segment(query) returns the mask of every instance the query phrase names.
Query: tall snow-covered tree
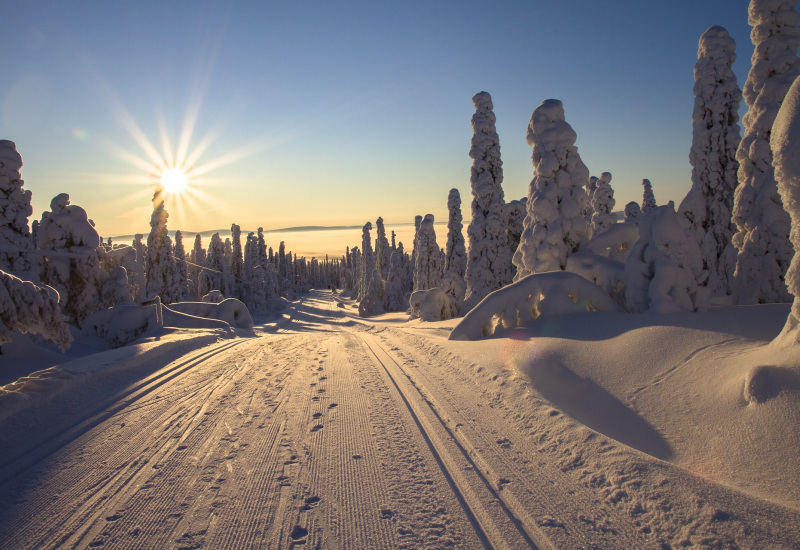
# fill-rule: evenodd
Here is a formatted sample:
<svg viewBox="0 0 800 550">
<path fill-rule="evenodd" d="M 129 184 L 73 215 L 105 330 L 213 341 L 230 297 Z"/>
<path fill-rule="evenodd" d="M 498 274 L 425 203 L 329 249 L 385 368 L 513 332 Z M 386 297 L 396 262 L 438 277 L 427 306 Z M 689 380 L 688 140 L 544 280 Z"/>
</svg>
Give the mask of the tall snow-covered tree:
<svg viewBox="0 0 800 550">
<path fill-rule="evenodd" d="M 649 179 L 642 179 L 643 193 L 643 199 L 641 209 L 642 214 L 645 214 L 657 207 L 656 199 L 655 198 L 653 189 L 652 184 Z"/>
<path fill-rule="evenodd" d="M 731 221 L 734 193 L 738 183 L 737 176 L 739 164 L 735 156 L 741 139 L 738 124 L 738 111 L 742 94 L 731 67 L 736 59 L 735 42 L 723 27 L 713 26 L 704 32 L 699 41 L 698 60 L 694 68 L 694 83 L 693 138 L 689 157 L 692 168 L 692 187 L 678 209 L 690 222 L 692 232 L 701 249 L 705 269 L 710 273 L 706 285 L 714 295 L 729 295 L 735 268 L 736 252 L 731 241 L 736 228 Z"/>
<path fill-rule="evenodd" d="M 34 259 L 34 245 L 29 228 L 28 218 L 32 214 L 31 191 L 23 189 L 24 182 L 21 178 L 22 156 L 17 152 L 15 143 L 8 140 L 0 140 L 0 269 L 26 280 L 38 281 L 37 265 Z"/>
<path fill-rule="evenodd" d="M 167 225 L 168 214 L 165 208 L 164 200 L 162 195 L 163 189 L 157 187 L 152 201 L 154 209 L 150 222 L 151 230 L 148 236 L 147 247 L 146 272 L 146 291 L 149 299 L 158 295 L 164 303 L 171 303 L 178 300 L 180 292 L 177 283 L 178 277 L 172 242 L 168 234 Z"/>
<path fill-rule="evenodd" d="M 102 308 L 101 297 L 101 288 L 108 276 L 101 266 L 100 260 L 101 248 L 101 240 L 83 208 L 70 204 L 69 195 L 60 194 L 53 198 L 50 205 L 51 211 L 43 213 L 37 234 L 37 248 L 43 252 L 41 268 L 41 281 L 59 291 L 62 309 L 70 322 L 80 326 L 89 315 Z"/>
<path fill-rule="evenodd" d="M 413 274 L 413 282 L 414 290 L 425 290 L 433 288 L 437 286 L 441 280 L 442 272 L 441 256 L 439 247 L 436 242 L 436 237 L 434 225 L 434 218 L 433 214 L 427 214 L 421 223 L 417 238 L 417 252 Z"/>
<path fill-rule="evenodd" d="M 372 278 L 372 272 L 375 265 L 374 254 L 371 242 L 371 237 L 370 232 L 372 228 L 371 222 L 366 222 L 362 229 L 362 254 L 359 275 L 359 284 L 358 301 L 362 300 L 366 294 L 369 285 Z"/>
<path fill-rule="evenodd" d="M 448 234 L 445 249 L 446 253 L 445 266 L 445 272 L 454 273 L 463 279 L 465 273 L 467 260 L 465 242 L 463 234 L 463 219 L 461 211 L 461 200 L 459 191 L 455 188 L 450 190 L 447 203 L 449 215 L 448 218 Z"/>
<path fill-rule="evenodd" d="M 749 8 L 749 22 L 752 27 L 751 38 L 755 47 L 752 57 L 752 65 L 742 92 L 749 111 L 743 116 L 744 135 L 738 147 L 736 157 L 739 163 L 738 182 L 734 197 L 733 220 L 738 229 L 732 240 L 738 251 L 733 287 L 734 302 L 741 304 L 790 301 L 791 297 L 786 288 L 784 276 L 794 254 L 790 240 L 790 218 L 783 206 L 776 184 L 770 145 L 770 132 L 776 116 L 787 91 L 800 72 L 800 59 L 796 56 L 800 45 L 800 15 L 795 9 L 795 0 L 751 0 Z"/>
<path fill-rule="evenodd" d="M 386 277 L 389 268 L 390 258 L 392 251 L 389 245 L 384 224 L 382 217 L 378 217 L 376 221 L 375 259 L 376 261 L 376 266 L 381 274 L 382 279 Z"/>
<path fill-rule="evenodd" d="M 194 243 L 193 248 L 190 254 L 190 264 L 188 267 L 189 278 L 193 281 L 193 292 L 192 299 L 198 301 L 211 290 L 210 286 L 209 273 L 205 268 L 207 267 L 207 254 L 205 249 L 203 248 L 201 235 L 197 233 Z"/>
<path fill-rule="evenodd" d="M 591 207 L 592 215 L 588 233 L 589 237 L 591 238 L 602 233 L 615 224 L 617 219 L 611 214 L 615 205 L 614 192 L 610 184 L 612 177 L 610 172 L 603 172 L 596 182 L 596 187 L 591 200 Z"/>
<path fill-rule="evenodd" d="M 240 226 L 236 224 L 232 224 L 231 228 L 232 238 L 232 242 L 230 262 L 230 271 L 233 285 L 232 290 L 233 296 L 241 300 L 243 298 L 244 290 L 243 263 L 243 254 L 241 238 L 241 230 Z"/>
<path fill-rule="evenodd" d="M 577 251 L 586 237 L 587 227 L 585 216 L 587 196 L 584 187 L 589 177 L 588 170 L 582 161 L 574 144 L 578 136 L 566 121 L 562 101 L 551 99 L 545 101 L 533 111 L 528 127 L 527 140 L 532 147 L 532 158 L 535 174 L 530 184 L 527 202 L 527 212 L 520 244 L 514 256 L 514 263 L 517 267 L 516 280 L 537 272 L 565 270 L 568 256 Z"/>
<path fill-rule="evenodd" d="M 476 111 L 472 118 L 473 134 L 469 156 L 473 159 L 470 175 L 472 197 L 471 212 L 472 217 L 467 232 L 469 245 L 465 275 L 467 287 L 463 311 L 467 312 L 491 292 L 500 288 L 511 282 L 512 278 L 511 254 L 508 246 L 504 194 L 502 186 L 503 174 L 500 152 L 499 137 L 496 131 L 496 119 L 490 94 L 481 91 L 472 98 Z"/>
<path fill-rule="evenodd" d="M 190 297 L 188 275 L 185 249 L 183 243 L 183 236 L 181 231 L 177 230 L 175 233 L 174 256 L 176 264 L 176 282 L 177 292 L 176 301 L 187 301 Z"/>
<path fill-rule="evenodd" d="M 209 278 L 209 291 L 214 290 L 219 290 L 225 297 L 230 297 L 228 285 L 229 273 L 229 267 L 225 255 L 224 244 L 218 232 L 214 233 L 211 238 L 207 254 L 207 262 Z"/>
</svg>

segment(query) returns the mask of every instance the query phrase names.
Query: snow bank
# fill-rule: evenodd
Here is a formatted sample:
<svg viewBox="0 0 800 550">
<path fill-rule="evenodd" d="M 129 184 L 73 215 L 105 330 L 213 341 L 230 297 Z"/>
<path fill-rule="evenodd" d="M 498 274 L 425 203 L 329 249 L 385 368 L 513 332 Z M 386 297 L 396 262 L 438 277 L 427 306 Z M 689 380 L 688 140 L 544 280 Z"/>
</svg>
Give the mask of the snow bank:
<svg viewBox="0 0 800 550">
<path fill-rule="evenodd" d="M 222 328 L 213 323 L 203 325 L 199 320 L 219 320 L 233 327 L 246 329 L 253 328 L 254 324 L 251 316 L 245 304 L 234 298 L 227 298 L 218 303 L 198 302 L 181 302 L 163 306 L 165 326 L 184 328 Z M 195 323 L 196 326 L 187 326 Z"/>
<path fill-rule="evenodd" d="M 114 348 L 127 345 L 137 339 L 149 330 L 156 330 L 162 325 L 158 309 L 160 304 L 137 305 L 122 303 L 107 309 L 96 312 L 88 317 L 85 321 L 83 327 L 84 334 L 88 336 L 97 336 L 105 340 Z"/>
<path fill-rule="evenodd" d="M 554 316 L 583 311 L 620 311 L 621 309 L 607 293 L 582 277 L 573 273 L 557 271 L 533 274 L 490 294 L 465 316 L 463 320 L 452 330 L 449 340 L 475 340 L 494 335 L 501 335 L 512 329 L 524 326 L 541 316 Z"/>
</svg>

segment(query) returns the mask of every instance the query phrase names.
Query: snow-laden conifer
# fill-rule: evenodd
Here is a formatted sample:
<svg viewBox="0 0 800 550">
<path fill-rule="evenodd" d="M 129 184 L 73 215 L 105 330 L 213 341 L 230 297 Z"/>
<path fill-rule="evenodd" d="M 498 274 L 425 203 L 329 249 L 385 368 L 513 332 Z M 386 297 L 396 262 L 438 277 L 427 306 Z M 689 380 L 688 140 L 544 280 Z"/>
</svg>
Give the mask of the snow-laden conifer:
<svg viewBox="0 0 800 550">
<path fill-rule="evenodd" d="M 434 218 L 433 214 L 427 214 L 424 218 L 420 226 L 417 237 L 417 250 L 416 261 L 413 273 L 413 287 L 415 291 L 420 290 L 426 290 L 437 286 L 441 280 L 442 270 L 440 250 L 436 242 L 436 236 L 434 226 Z"/>
<path fill-rule="evenodd" d="M 600 234 L 616 223 L 616 218 L 611 214 L 615 205 L 614 192 L 610 184 L 612 177 L 610 172 L 603 172 L 596 182 L 596 187 L 591 199 L 591 211 L 593 212 L 588 233 L 590 238 Z"/>
<path fill-rule="evenodd" d="M 183 243 L 182 231 L 178 230 L 175 233 L 174 256 L 176 264 L 176 284 L 177 290 L 176 301 L 184 301 L 189 300 L 191 295 L 189 285 L 185 249 Z"/>
<path fill-rule="evenodd" d="M 643 193 L 643 198 L 642 202 L 641 209 L 642 214 L 645 214 L 657 207 L 656 199 L 655 198 L 653 189 L 652 184 L 649 179 L 642 179 Z"/>
<path fill-rule="evenodd" d="M 388 271 L 392 251 L 389 245 L 384 224 L 382 217 L 378 217 L 376 221 L 375 259 L 376 261 L 376 266 L 381 274 L 381 278 L 385 278 Z"/>
<path fill-rule="evenodd" d="M 400 311 L 404 311 L 408 308 L 406 281 L 406 277 L 404 271 L 403 252 L 399 250 L 395 250 L 392 254 L 390 260 L 390 265 L 384 285 L 383 304 L 384 310 L 388 312 Z"/>
<path fill-rule="evenodd" d="M 231 228 L 232 238 L 232 242 L 230 262 L 230 271 L 232 282 L 232 295 L 238 299 L 243 300 L 244 290 L 243 263 L 243 254 L 241 238 L 241 230 L 240 226 L 236 224 L 232 224 Z"/>
<path fill-rule="evenodd" d="M 468 240 L 467 263 L 465 274 L 467 285 L 464 310 L 468 311 L 489 293 L 511 282 L 512 278 L 511 254 L 508 247 L 504 194 L 502 186 L 503 178 L 502 161 L 500 155 L 499 137 L 496 131 L 496 119 L 490 94 L 481 91 L 472 98 L 476 111 L 472 118 L 473 135 L 469 154 L 473 161 L 470 176 L 472 197 L 471 220 L 467 230 Z"/>
<path fill-rule="evenodd" d="M 467 257 L 463 230 L 460 193 L 456 188 L 450 190 L 448 197 L 448 233 L 446 247 L 445 272 L 450 273 L 454 273 L 463 279 L 465 274 Z"/>
<path fill-rule="evenodd" d="M 375 265 L 374 254 L 371 242 L 371 237 L 370 232 L 372 228 L 371 222 L 366 222 L 362 229 L 362 240 L 361 257 L 359 273 L 359 282 L 358 301 L 362 300 L 366 294 L 372 277 L 372 272 Z"/>
<path fill-rule="evenodd" d="M 505 207 L 506 213 L 508 245 L 512 258 L 518 248 L 524 227 L 524 220 L 527 214 L 527 196 L 519 200 L 512 200 L 506 203 Z M 516 266 L 512 265 L 512 271 L 516 274 Z"/>
<path fill-rule="evenodd" d="M 193 282 L 194 292 L 192 296 L 193 301 L 197 301 L 211 290 L 209 274 L 207 270 L 207 254 L 205 249 L 203 248 L 201 235 L 197 233 L 194 243 L 193 248 L 190 254 L 190 264 L 188 268 L 189 275 Z"/>
<path fill-rule="evenodd" d="M 796 56 L 800 45 L 800 16 L 795 9 L 795 0 L 752 0 L 749 7 L 749 22 L 752 27 L 751 38 L 755 47 L 752 57 L 752 65 L 742 92 L 749 111 L 743 116 L 744 135 L 738 147 L 736 157 L 739 163 L 738 180 L 734 201 L 733 220 L 738 230 L 733 237 L 733 243 L 738 251 L 733 287 L 735 303 L 745 304 L 786 301 L 791 299 L 784 282 L 784 277 L 794 252 L 789 238 L 790 218 L 783 206 L 776 184 L 770 145 L 770 133 L 777 113 L 787 91 L 800 72 L 800 59 Z"/>
<path fill-rule="evenodd" d="M 28 218 L 32 214 L 31 199 L 31 191 L 23 189 L 24 182 L 21 178 L 22 156 L 17 152 L 15 143 L 8 140 L 0 140 L 0 269 L 24 279 L 38 281 L 37 265 L 34 259 L 34 245 L 29 228 Z"/>
<path fill-rule="evenodd" d="M 148 236 L 147 247 L 146 272 L 146 292 L 149 298 L 160 296 L 162 302 L 168 304 L 178 300 L 180 292 L 177 283 L 178 278 L 172 243 L 168 234 L 167 225 L 168 214 L 165 208 L 164 200 L 162 195 L 163 189 L 157 187 L 152 201 L 154 209 L 150 219 L 151 230 Z"/>
<path fill-rule="evenodd" d="M 228 291 L 227 284 L 229 267 L 225 257 L 224 244 L 218 232 L 214 233 L 211 238 L 207 254 L 207 265 L 209 269 L 207 272 L 209 276 L 209 292 L 215 290 L 220 291 L 224 296 L 231 297 L 226 294 Z"/>
<path fill-rule="evenodd" d="M 731 241 L 735 228 L 731 220 L 734 194 L 738 182 L 736 152 L 741 139 L 738 124 L 738 110 L 741 98 L 741 91 L 732 70 L 732 64 L 736 59 L 735 42 L 723 27 L 715 26 L 705 31 L 699 41 L 698 60 L 694 68 L 694 83 L 693 139 L 689 157 L 692 168 L 692 187 L 678 209 L 690 222 L 692 231 L 701 250 L 705 269 L 710 273 L 706 285 L 713 295 L 728 295 L 735 267 L 736 253 Z"/>
<path fill-rule="evenodd" d="M 575 131 L 565 120 L 562 102 L 553 98 L 545 101 L 533 111 L 528 127 L 527 141 L 532 147 L 532 158 L 535 174 L 530 184 L 527 202 L 527 212 L 520 244 L 514 256 L 514 264 L 517 268 L 515 279 L 520 279 L 533 273 L 564 270 L 568 256 L 577 251 L 586 237 L 587 227 L 585 216 L 587 196 L 584 187 L 589 177 L 588 170 L 582 161 L 574 144 L 577 138 Z"/>
<path fill-rule="evenodd" d="M 624 214 L 624 222 L 633 224 L 638 225 L 639 221 L 642 216 L 642 212 L 639 203 L 632 201 L 625 205 Z"/>
</svg>

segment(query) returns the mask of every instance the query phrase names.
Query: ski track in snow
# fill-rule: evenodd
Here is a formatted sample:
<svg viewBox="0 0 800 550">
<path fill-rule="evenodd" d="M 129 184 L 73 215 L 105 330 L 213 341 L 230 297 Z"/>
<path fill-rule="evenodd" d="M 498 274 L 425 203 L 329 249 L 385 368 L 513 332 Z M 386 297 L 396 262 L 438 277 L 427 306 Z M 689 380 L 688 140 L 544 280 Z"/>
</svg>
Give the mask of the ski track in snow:
<svg viewBox="0 0 800 550">
<path fill-rule="evenodd" d="M 793 534 L 780 528 L 800 518 L 797 512 L 762 503 L 749 512 L 750 497 L 724 490 L 582 427 L 542 429 L 542 425 L 571 426 L 571 419 L 528 390 L 522 377 L 501 381 L 419 329 L 376 325 L 347 318 L 329 292 L 315 291 L 303 299 L 278 333 L 208 345 L 133 383 L 70 410 L 57 433 L 40 428 L 16 435 L 0 452 L 0 548 L 422 548 L 656 548 L 688 541 L 711 547 L 749 546 L 753 540 L 772 540 L 777 547 L 791 547 Z M 475 385 L 476 371 L 487 383 Z"/>
</svg>

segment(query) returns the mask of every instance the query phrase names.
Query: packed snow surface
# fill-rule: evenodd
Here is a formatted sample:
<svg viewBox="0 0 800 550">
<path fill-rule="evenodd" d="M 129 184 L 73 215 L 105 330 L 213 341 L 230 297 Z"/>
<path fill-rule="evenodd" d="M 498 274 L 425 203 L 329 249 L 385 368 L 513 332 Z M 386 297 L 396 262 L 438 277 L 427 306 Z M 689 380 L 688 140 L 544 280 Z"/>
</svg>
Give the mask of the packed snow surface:
<svg viewBox="0 0 800 550">
<path fill-rule="evenodd" d="M 87 354 L 45 369 L 42 356 L 36 371 L 0 388 L 0 548 L 102 547 L 149 548 L 330 548 L 668 548 L 797 548 L 800 543 L 800 378 L 797 347 L 776 348 L 771 342 L 784 324 L 790 305 L 720 306 L 703 313 L 643 314 L 600 312 L 545 316 L 503 335 L 475 341 L 447 340 L 458 319 L 427 324 L 395 312 L 367 319 L 356 317 L 355 303 L 329 291 L 313 291 L 269 323 L 257 317 L 248 338 L 210 329 L 161 329 L 122 348 Z M 29 351 L 0 355 L 0 367 L 9 367 L 31 355 Z M 91 350 L 84 336 L 69 350 Z"/>
</svg>

